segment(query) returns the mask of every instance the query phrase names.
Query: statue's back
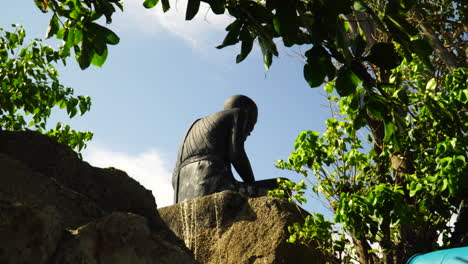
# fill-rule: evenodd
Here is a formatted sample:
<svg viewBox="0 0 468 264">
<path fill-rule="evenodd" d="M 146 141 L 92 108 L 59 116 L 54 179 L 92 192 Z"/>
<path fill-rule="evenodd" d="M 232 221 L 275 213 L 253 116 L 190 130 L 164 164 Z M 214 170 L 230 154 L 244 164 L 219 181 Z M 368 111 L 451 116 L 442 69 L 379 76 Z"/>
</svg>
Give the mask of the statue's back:
<svg viewBox="0 0 468 264">
<path fill-rule="evenodd" d="M 175 191 L 175 202 L 198 197 L 224 190 L 235 190 L 235 181 L 230 167 L 229 152 L 230 146 L 232 139 L 233 128 L 236 124 L 235 116 L 238 110 L 234 109 L 218 112 L 197 120 L 192 125 L 186 135 L 184 140 L 179 149 L 178 157 L 172 180 Z"/>
</svg>

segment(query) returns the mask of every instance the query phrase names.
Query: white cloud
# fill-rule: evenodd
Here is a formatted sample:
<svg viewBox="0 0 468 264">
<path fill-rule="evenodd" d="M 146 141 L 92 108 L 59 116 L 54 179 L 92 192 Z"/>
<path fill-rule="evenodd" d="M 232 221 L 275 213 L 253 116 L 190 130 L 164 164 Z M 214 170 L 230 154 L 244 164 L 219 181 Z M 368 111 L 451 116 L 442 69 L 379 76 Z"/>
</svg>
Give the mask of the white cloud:
<svg viewBox="0 0 468 264">
<path fill-rule="evenodd" d="M 118 152 L 93 144 L 89 144 L 86 150 L 83 154 L 84 159 L 93 166 L 98 167 L 113 167 L 125 171 L 128 175 L 136 180 L 146 188 L 152 191 L 157 203 L 158 207 L 168 206 L 173 204 L 173 189 L 171 183 L 171 178 L 172 176 L 171 169 L 168 169 L 167 162 L 163 159 L 163 155 L 155 149 L 148 150 L 136 155 L 132 155 L 122 152 Z"/>
<path fill-rule="evenodd" d="M 190 21 L 185 21 L 185 12 L 187 4 L 187 0 L 183 0 L 171 1 L 171 9 L 167 12 L 163 14 L 161 3 L 151 9 L 145 9 L 142 4 L 143 0 L 126 0 L 124 6 L 124 13 L 113 23 L 120 29 L 133 32 L 138 31 L 145 33 L 157 33 L 163 31 L 168 32 L 186 41 L 192 48 L 199 49 L 207 46 L 212 47 L 221 43 L 226 34 L 224 28 L 234 20 L 227 13 L 222 15 L 214 15 L 209 9 L 209 5 L 202 2 L 197 16 Z"/>
</svg>

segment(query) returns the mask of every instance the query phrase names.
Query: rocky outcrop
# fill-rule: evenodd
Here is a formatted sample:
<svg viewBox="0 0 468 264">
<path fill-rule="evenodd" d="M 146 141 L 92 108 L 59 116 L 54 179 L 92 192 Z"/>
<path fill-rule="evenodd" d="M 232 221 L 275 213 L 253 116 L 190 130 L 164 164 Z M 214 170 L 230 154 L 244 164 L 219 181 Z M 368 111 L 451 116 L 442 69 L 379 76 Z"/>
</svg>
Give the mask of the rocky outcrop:
<svg viewBox="0 0 468 264">
<path fill-rule="evenodd" d="M 314 249 L 285 243 L 288 236 L 287 226 L 301 221 L 305 212 L 282 200 L 265 197 L 248 198 L 236 192 L 228 191 L 188 201 L 158 210 L 152 193 L 122 171 L 112 168 L 106 169 L 96 168 L 83 161 L 69 148 L 33 131 L 13 132 L 0 131 L 0 264 L 156 264 L 288 264 L 323 263 L 320 253 Z"/>
<path fill-rule="evenodd" d="M 51 207 L 62 214 L 60 217 L 64 227 L 65 228 L 73 229 L 105 215 L 107 213 L 97 203 L 85 195 L 64 186 L 55 179 L 34 171 L 25 164 L 17 160 L 11 159 L 10 157 L 0 153 L 0 169 L 1 173 L 0 196 L 0 200 L 16 204 L 25 204 L 33 208 L 44 207 Z"/>
<path fill-rule="evenodd" d="M 83 161 L 67 146 L 60 144 L 45 136 L 32 131 L 14 132 L 0 131 L 0 264 L 31 263 L 80 263 L 85 264 L 97 263 L 102 264 L 131 263 L 195 264 L 192 253 L 185 247 L 184 243 L 169 230 L 157 212 L 155 200 L 151 192 L 147 190 L 124 172 L 113 168 L 107 169 L 96 168 Z"/>
<path fill-rule="evenodd" d="M 247 264 L 283 264 L 290 263 L 299 264 L 324 263 L 319 252 L 315 249 L 304 246 L 299 246 L 286 243 L 288 235 L 287 227 L 294 223 L 303 220 L 305 212 L 282 200 L 268 197 L 248 198 L 238 193 L 229 191 L 211 195 L 187 201 L 171 206 L 158 209 L 161 217 L 175 234 L 184 241 L 187 247 L 192 250 L 196 260 L 204 264 L 236 264 L 240 263 Z"/>
<path fill-rule="evenodd" d="M 158 224 L 160 221 L 154 212 L 156 207 L 155 199 L 150 191 L 146 189 L 124 172 L 113 168 L 108 168 L 104 169 L 93 167 L 79 158 L 77 154 L 66 145 L 58 143 L 52 139 L 46 136 L 33 131 L 19 131 L 15 132 L 3 131 L 0 134 L 0 153 L 8 157 L 9 159 L 18 161 L 34 173 L 41 174 L 45 177 L 55 182 L 62 187 L 75 192 L 84 196 L 95 203 L 105 212 L 119 211 L 130 212 L 144 216 L 151 220 L 151 224 Z M 78 226 L 72 226 L 74 229 L 83 223 L 78 223 Z"/>
<path fill-rule="evenodd" d="M 136 264 L 159 263 L 169 264 L 184 263 L 194 263 L 193 258 L 179 247 L 169 242 L 157 232 L 152 232 L 147 222 L 146 218 L 136 215 L 128 213 L 114 213 L 110 215 L 88 224 L 76 230 L 70 231 L 70 234 L 61 244 L 54 259 L 54 264 L 74 264 L 78 263 L 95 264 L 107 263 L 112 264 Z"/>
<path fill-rule="evenodd" d="M 3 201 L 0 204 L 0 263 L 5 264 L 74 264 L 78 263 L 87 264 L 171 264 L 179 263 L 184 264 L 195 264 L 193 257 L 186 249 L 181 247 L 176 243 L 172 243 L 165 234 L 152 230 L 146 218 L 129 213 L 114 213 L 95 220 L 75 230 L 64 230 L 60 213 L 51 206 L 43 207 L 33 207 L 18 203 L 14 204 Z"/>
<path fill-rule="evenodd" d="M 5 264 L 21 263 L 28 264 L 36 264 L 48 263 L 54 254 L 58 246 L 64 231 L 62 219 L 58 211 L 53 206 L 29 206 L 19 203 L 12 203 L 4 201 L 0 201 L 0 263 Z"/>
</svg>

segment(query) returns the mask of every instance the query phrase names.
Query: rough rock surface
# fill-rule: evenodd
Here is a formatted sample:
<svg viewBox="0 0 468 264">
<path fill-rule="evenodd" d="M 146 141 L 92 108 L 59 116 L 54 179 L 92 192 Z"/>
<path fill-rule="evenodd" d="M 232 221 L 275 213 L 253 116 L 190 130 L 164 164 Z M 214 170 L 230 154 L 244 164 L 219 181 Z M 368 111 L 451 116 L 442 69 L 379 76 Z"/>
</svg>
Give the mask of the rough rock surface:
<svg viewBox="0 0 468 264">
<path fill-rule="evenodd" d="M 235 192 L 228 191 L 188 201 L 158 210 L 152 193 L 122 171 L 113 168 L 107 169 L 96 168 L 83 161 L 68 147 L 38 133 L 30 131 L 16 132 L 0 131 L 0 264 L 7 264 L 154 264 L 289 264 L 322 263 L 319 252 L 310 248 L 293 246 L 284 242 L 288 235 L 287 226 L 302 219 L 301 211 L 282 200 L 263 197 L 250 199 Z"/>
<path fill-rule="evenodd" d="M 187 255 L 185 251 L 161 238 L 158 234 L 151 231 L 146 218 L 136 215 L 128 213 L 114 213 L 75 230 L 70 231 L 70 235 L 61 244 L 54 262 L 56 264 L 74 264 L 78 263 L 97 264 L 136 264 L 159 263 L 167 264 L 190 263 L 194 263 L 192 256 Z"/>
<path fill-rule="evenodd" d="M 62 222 L 65 228 L 76 228 L 93 220 L 105 215 L 104 210 L 96 203 L 85 195 L 70 189 L 62 185 L 53 178 L 50 178 L 41 173 L 35 172 L 26 165 L 5 155 L 0 153 L 0 169 L 1 173 L 0 182 L 0 200 L 16 203 L 26 204 L 32 207 L 44 207 L 48 206 L 52 207 L 61 213 Z"/>
<path fill-rule="evenodd" d="M 18 203 L 15 204 L 4 201 L 0 201 L 0 263 L 5 264 L 13 263 L 32 264 L 37 264 L 48 263 L 55 251 L 62 235 L 63 227 L 59 213 L 52 206 L 40 207 L 31 207 Z"/>
<path fill-rule="evenodd" d="M 285 242 L 288 235 L 287 227 L 295 222 L 301 221 L 303 212 L 294 206 L 282 200 L 267 197 L 253 198 L 247 198 L 231 190 L 187 201 L 168 207 L 160 208 L 159 212 L 162 218 L 175 234 L 183 240 L 188 248 L 192 250 L 197 261 L 204 264 L 292 264 L 300 264 L 323 263 L 320 253 L 312 248 L 294 246 Z"/>
<path fill-rule="evenodd" d="M 61 186 L 75 191 L 85 196 L 96 203 L 106 212 L 119 211 L 135 213 L 146 217 L 156 224 L 160 221 L 154 211 L 156 207 L 155 199 L 150 191 L 146 189 L 124 172 L 113 168 L 102 169 L 93 167 L 79 159 L 78 155 L 66 145 L 57 143 L 52 139 L 46 136 L 33 131 L 19 131 L 15 132 L 5 131 L 0 131 L 0 152 L 6 155 L 11 159 L 16 159 L 32 170 L 58 182 Z"/>
<path fill-rule="evenodd" d="M 0 264 L 33 263 L 78 263 L 82 264 L 95 263 L 104 264 L 129 263 L 196 264 L 192 254 L 164 223 L 157 212 L 155 200 L 151 192 L 147 190 L 124 172 L 116 169 L 102 169 L 93 167 L 79 159 L 77 155 L 65 145 L 58 143 L 43 135 L 32 131 L 14 132 L 0 131 Z M 115 260 L 116 256 L 129 262 L 119 262 Z M 102 254 L 99 250 L 105 250 Z"/>
</svg>

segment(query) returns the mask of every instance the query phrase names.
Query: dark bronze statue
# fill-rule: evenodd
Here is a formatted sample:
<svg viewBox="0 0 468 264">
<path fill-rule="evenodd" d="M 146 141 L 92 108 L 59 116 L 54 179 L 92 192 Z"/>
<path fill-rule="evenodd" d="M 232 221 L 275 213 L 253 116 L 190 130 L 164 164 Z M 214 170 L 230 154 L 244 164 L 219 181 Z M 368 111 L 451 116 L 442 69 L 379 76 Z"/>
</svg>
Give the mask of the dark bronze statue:
<svg viewBox="0 0 468 264">
<path fill-rule="evenodd" d="M 193 123 L 186 135 L 180 147 L 172 181 L 175 192 L 175 203 L 226 190 L 234 190 L 251 197 L 266 195 L 267 191 L 277 187 L 275 179 L 260 181 L 256 182 L 249 160 L 244 149 L 244 142 L 253 130 L 257 120 L 258 110 L 256 105 L 249 97 L 242 95 L 236 95 L 229 98 L 224 104 L 224 110 L 197 120 Z M 243 182 L 236 181 L 231 170 L 231 163 L 241 178 Z"/>
</svg>

